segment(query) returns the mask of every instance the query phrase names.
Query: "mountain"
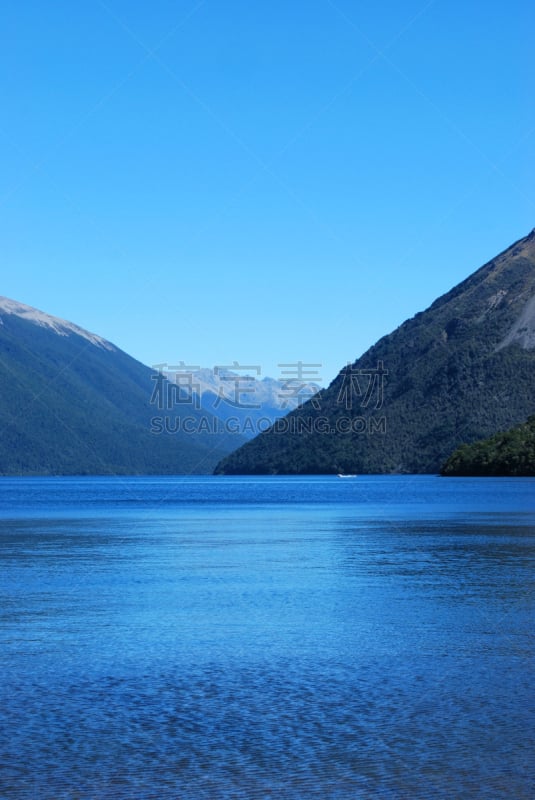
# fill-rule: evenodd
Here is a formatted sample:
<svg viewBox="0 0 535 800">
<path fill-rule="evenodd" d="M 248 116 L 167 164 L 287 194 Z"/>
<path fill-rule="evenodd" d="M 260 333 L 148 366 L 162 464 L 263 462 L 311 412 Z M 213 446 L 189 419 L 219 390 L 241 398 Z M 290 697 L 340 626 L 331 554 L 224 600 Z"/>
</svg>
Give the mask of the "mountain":
<svg viewBox="0 0 535 800">
<path fill-rule="evenodd" d="M 238 364 L 230 366 L 217 366 L 213 368 L 185 368 L 178 366 L 159 365 L 164 376 L 172 383 L 178 384 L 184 396 L 192 398 L 193 403 L 220 419 L 227 430 L 237 432 L 246 439 L 250 439 L 271 426 L 275 420 L 279 419 L 317 393 L 320 388 L 317 384 L 295 379 L 279 380 L 269 377 L 259 378 L 250 372 L 260 371 L 259 367 L 240 368 Z"/>
<path fill-rule="evenodd" d="M 376 343 L 354 363 L 343 368 L 327 389 L 220 462 L 215 472 L 228 474 L 251 473 L 291 474 L 306 473 L 435 473 L 457 446 L 493 435 L 525 420 L 535 408 L 535 229 L 414 317 Z"/>
<path fill-rule="evenodd" d="M 532 415 L 526 422 L 505 432 L 498 433 L 488 439 L 459 447 L 447 460 L 441 469 L 441 474 L 445 476 L 535 476 L 535 415 Z"/>
<path fill-rule="evenodd" d="M 210 473 L 218 460 L 244 440 L 240 436 L 228 434 L 214 416 L 190 403 L 180 407 L 190 420 L 189 433 L 177 426 L 177 407 L 168 403 L 169 384 L 148 367 L 135 360 L 106 340 L 75 325 L 4 297 L 0 297 L 0 475 L 51 474 L 141 474 Z M 161 416 L 172 424 L 162 426 L 154 423 Z"/>
</svg>

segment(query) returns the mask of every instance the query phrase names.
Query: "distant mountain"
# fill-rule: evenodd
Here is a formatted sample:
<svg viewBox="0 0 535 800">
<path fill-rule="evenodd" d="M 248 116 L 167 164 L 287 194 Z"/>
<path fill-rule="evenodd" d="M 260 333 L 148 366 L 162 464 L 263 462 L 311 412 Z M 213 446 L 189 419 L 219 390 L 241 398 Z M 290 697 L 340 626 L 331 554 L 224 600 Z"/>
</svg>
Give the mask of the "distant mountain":
<svg viewBox="0 0 535 800">
<path fill-rule="evenodd" d="M 169 384 L 162 380 L 159 385 L 154 371 L 135 360 L 106 340 L 75 325 L 4 297 L 0 297 L 0 475 L 51 474 L 136 474 L 209 473 L 220 458 L 245 440 L 238 435 L 230 435 L 212 414 L 190 403 L 185 410 L 190 421 L 188 432 L 176 425 L 177 409 L 168 405 Z M 154 425 L 154 419 L 168 415 L 173 425 Z"/>
<path fill-rule="evenodd" d="M 449 457 L 441 469 L 441 474 L 445 476 L 535 476 L 535 414 L 524 423 L 505 432 L 498 433 L 488 439 L 461 446 Z"/>
<path fill-rule="evenodd" d="M 432 304 L 379 341 L 354 363 L 343 368 L 329 387 L 274 426 L 224 459 L 216 468 L 218 473 L 434 473 L 457 446 L 490 436 L 525 420 L 535 407 L 535 231 L 531 232 Z"/>
<path fill-rule="evenodd" d="M 295 379 L 279 380 L 268 377 L 261 378 L 244 370 L 238 372 L 239 367 L 237 363 L 232 367 L 203 368 L 198 370 L 162 365 L 162 374 L 171 382 L 181 387 L 183 398 L 190 396 L 194 404 L 220 419 L 228 430 L 239 432 L 245 439 L 250 439 L 271 426 L 274 421 L 284 416 L 312 397 L 320 390 L 320 386 L 314 383 Z"/>
</svg>

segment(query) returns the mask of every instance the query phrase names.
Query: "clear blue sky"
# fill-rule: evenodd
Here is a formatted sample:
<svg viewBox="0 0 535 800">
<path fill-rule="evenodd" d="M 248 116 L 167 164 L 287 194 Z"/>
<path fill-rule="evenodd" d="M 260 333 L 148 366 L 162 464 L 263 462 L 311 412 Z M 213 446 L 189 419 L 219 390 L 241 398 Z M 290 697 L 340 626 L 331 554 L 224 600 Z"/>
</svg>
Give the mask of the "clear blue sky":
<svg viewBox="0 0 535 800">
<path fill-rule="evenodd" d="M 1 8 L 2 119 L 0 124 L 2 279 L 0 293 L 66 318 L 105 336 L 145 363 L 253 364 L 277 378 L 281 362 L 321 362 L 324 383 L 374 342 L 535 226 L 534 3 L 526 1 L 409 0 L 384 2 L 332 0 L 54 0 L 6 1 Z"/>
</svg>

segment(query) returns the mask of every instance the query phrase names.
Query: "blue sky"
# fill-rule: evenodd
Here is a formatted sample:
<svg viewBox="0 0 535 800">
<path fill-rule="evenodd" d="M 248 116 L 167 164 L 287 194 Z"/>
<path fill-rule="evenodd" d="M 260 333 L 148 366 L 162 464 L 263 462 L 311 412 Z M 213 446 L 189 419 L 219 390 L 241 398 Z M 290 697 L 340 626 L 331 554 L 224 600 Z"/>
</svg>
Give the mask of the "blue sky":
<svg viewBox="0 0 535 800">
<path fill-rule="evenodd" d="M 261 365 L 263 375 L 280 376 L 279 363 L 322 363 L 317 376 L 328 382 L 346 363 L 535 226 L 534 165 L 535 126 L 533 38 L 535 7 L 530 1 L 474 2 L 407 0 L 403 2 L 187 0 L 95 0 L 17 3 L 9 0 L 1 5 L 2 118 L 0 124 L 0 222 L 4 265 L 0 293 L 93 329 L 146 363 L 238 364 Z"/>
</svg>

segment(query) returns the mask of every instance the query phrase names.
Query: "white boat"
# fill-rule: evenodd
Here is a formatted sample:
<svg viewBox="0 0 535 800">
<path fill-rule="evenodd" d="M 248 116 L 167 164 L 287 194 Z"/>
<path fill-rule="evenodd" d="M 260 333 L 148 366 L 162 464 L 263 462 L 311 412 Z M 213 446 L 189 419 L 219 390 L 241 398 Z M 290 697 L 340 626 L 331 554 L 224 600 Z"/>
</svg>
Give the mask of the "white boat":
<svg viewBox="0 0 535 800">
<path fill-rule="evenodd" d="M 355 478 L 358 476 L 355 474 L 343 474 L 339 473 L 338 476 L 340 478 Z"/>
</svg>

